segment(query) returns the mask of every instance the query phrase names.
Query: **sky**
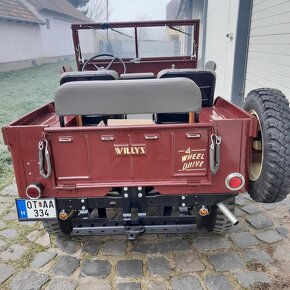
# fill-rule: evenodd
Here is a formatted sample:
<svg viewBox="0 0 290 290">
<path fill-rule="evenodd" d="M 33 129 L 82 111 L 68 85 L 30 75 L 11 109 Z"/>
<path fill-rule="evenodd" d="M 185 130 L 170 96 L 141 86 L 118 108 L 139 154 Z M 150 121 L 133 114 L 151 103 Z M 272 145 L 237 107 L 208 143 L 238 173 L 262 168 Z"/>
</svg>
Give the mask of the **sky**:
<svg viewBox="0 0 290 290">
<path fill-rule="evenodd" d="M 169 0 L 112 0 L 108 0 L 111 13 L 109 17 L 109 22 L 120 21 L 148 20 L 162 20 L 166 19 L 166 5 L 171 1 Z"/>
</svg>

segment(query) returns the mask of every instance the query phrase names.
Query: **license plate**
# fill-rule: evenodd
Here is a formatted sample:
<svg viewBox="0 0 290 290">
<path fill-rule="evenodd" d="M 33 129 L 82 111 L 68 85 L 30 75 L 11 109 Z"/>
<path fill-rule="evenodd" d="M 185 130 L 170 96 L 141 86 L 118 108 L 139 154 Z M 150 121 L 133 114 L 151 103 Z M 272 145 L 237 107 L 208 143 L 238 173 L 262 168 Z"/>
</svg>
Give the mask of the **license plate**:
<svg viewBox="0 0 290 290">
<path fill-rule="evenodd" d="M 56 210 L 55 199 L 39 199 L 35 200 L 17 199 L 16 202 L 19 220 L 36 219 L 47 219 L 56 218 Z"/>
</svg>

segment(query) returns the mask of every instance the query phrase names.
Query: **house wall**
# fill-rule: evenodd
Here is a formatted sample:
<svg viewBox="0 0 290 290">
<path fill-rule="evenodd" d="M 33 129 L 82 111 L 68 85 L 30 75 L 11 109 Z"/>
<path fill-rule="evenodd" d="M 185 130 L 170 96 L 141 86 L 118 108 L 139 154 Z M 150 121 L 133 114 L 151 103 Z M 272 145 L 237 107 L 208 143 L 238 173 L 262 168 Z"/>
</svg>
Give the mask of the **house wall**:
<svg viewBox="0 0 290 290">
<path fill-rule="evenodd" d="M 62 15 L 61 19 L 56 13 L 44 12 L 46 13 L 40 12 L 37 17 L 47 23 L 46 25 L 34 24 L 30 24 L 22 22 L 8 21 L 0 21 L 0 33 L 1 37 L 0 50 L 0 71 L 5 71 L 21 69 L 49 62 L 55 62 L 66 59 L 74 59 L 74 52 L 71 27 L 71 19 L 64 19 Z M 95 33 L 93 30 L 89 30 L 81 34 L 82 51 L 83 55 L 91 55 L 95 50 Z"/>
<path fill-rule="evenodd" d="M 239 4 L 238 0 L 233 1 L 231 0 L 208 0 L 206 35 L 206 46 L 204 50 L 205 54 L 205 62 L 212 60 L 216 62 L 217 66 L 216 73 L 217 77 L 215 93 L 215 96 L 221 96 L 229 100 L 231 99 L 232 83 L 233 71 L 234 57 L 236 38 L 236 33 L 238 13 Z"/>
<path fill-rule="evenodd" d="M 192 1 L 192 19 L 199 19 L 200 21 L 200 34 L 198 56 L 198 67 L 203 67 L 204 65 L 203 45 L 203 38 L 205 37 L 204 32 L 204 2 L 207 0 L 189 0 Z"/>
<path fill-rule="evenodd" d="M 62 17 L 63 18 L 58 17 L 55 13 L 45 12 L 40 12 L 39 17 L 48 24 L 41 26 L 41 35 L 42 53 L 42 57 L 48 58 L 51 57 L 61 57 L 70 56 L 74 54 L 71 25 L 71 20 L 66 20 Z M 81 40 L 83 53 L 92 53 L 94 50 L 94 46 L 93 29 L 87 33 L 82 33 L 82 38 Z"/>
<path fill-rule="evenodd" d="M 252 14 L 248 54 L 247 68 L 245 88 L 245 96 L 252 89 L 263 87 L 268 87 L 280 89 L 288 98 L 290 101 L 290 1 L 281 0 L 273 1 L 269 1 L 253 0 Z"/>
<path fill-rule="evenodd" d="M 0 21 L 0 33 L 1 37 L 0 52 L 0 71 L 6 71 L 10 69 L 18 69 L 31 66 L 33 64 L 33 60 L 41 57 L 42 55 L 40 37 L 40 29 L 38 24 L 30 24 L 20 23 L 9 21 Z"/>
</svg>

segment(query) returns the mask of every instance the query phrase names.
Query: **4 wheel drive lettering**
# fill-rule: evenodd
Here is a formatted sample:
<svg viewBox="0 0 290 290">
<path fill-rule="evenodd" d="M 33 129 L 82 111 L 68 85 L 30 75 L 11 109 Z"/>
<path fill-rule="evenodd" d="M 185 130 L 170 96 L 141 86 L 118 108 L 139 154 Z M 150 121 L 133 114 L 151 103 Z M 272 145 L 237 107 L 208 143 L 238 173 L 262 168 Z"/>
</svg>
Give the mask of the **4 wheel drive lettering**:
<svg viewBox="0 0 290 290">
<path fill-rule="evenodd" d="M 197 153 L 193 154 L 189 154 L 185 155 L 182 156 L 182 162 L 184 162 L 190 160 L 198 160 L 202 159 L 203 161 L 204 157 L 204 154 L 202 153 L 195 154 Z"/>
<path fill-rule="evenodd" d="M 185 171 L 191 169 L 199 168 L 203 168 L 204 162 L 205 161 L 194 161 L 192 162 L 188 162 L 183 164 L 183 165 L 182 171 Z"/>
<path fill-rule="evenodd" d="M 199 170 L 204 170 L 205 168 L 205 153 L 202 153 L 206 150 L 204 149 L 191 149 L 191 147 L 186 148 L 188 149 L 177 151 L 180 153 L 182 153 L 181 158 L 181 169 L 179 169 L 180 172 L 184 171 Z"/>
<path fill-rule="evenodd" d="M 146 146 L 116 146 L 114 147 L 115 151 L 115 154 L 118 156 L 137 155 L 146 155 Z"/>
</svg>

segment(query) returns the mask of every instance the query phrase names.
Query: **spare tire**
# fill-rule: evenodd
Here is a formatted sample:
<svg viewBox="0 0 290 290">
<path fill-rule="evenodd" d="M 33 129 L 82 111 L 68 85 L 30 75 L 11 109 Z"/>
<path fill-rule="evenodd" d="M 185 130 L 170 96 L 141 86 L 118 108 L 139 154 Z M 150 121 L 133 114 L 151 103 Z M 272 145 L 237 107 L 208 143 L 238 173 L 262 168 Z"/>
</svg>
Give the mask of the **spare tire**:
<svg viewBox="0 0 290 290">
<path fill-rule="evenodd" d="M 289 103 L 284 94 L 280 90 L 265 88 L 250 91 L 243 106 L 245 110 L 258 119 L 258 128 L 257 137 L 253 138 L 249 166 L 249 193 L 253 200 L 259 202 L 268 203 L 277 202 L 285 199 L 290 190 L 290 112 Z"/>
</svg>

